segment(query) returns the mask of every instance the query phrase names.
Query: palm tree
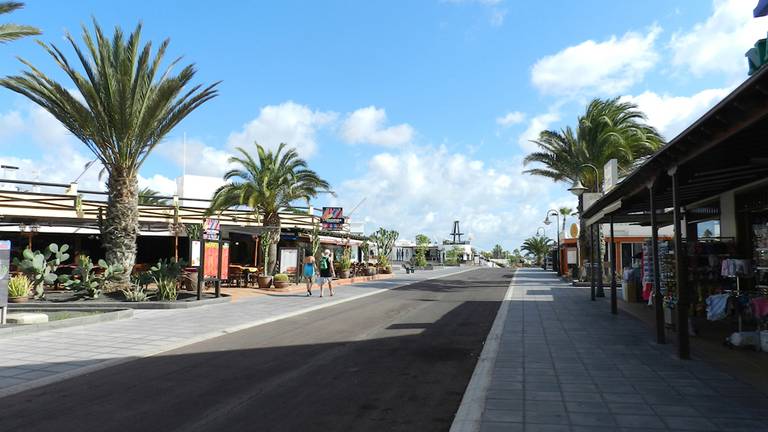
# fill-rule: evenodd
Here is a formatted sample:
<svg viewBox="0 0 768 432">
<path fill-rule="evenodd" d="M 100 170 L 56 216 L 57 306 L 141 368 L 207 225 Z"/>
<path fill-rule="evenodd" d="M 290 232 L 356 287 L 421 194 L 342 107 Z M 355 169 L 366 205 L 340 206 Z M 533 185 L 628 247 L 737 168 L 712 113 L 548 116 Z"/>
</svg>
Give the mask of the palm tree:
<svg viewBox="0 0 768 432">
<path fill-rule="evenodd" d="M 52 44 L 41 44 L 73 83 L 76 91 L 53 80 L 26 60 L 20 60 L 30 69 L 17 76 L 12 76 L 0 80 L 1 85 L 27 97 L 48 111 L 89 148 L 106 169 L 108 194 L 102 239 L 108 261 L 131 269 L 135 261 L 138 224 L 138 171 L 150 153 L 177 124 L 198 107 L 217 95 L 216 83 L 207 87 L 199 85 L 189 86 L 196 72 L 193 65 L 188 65 L 174 75 L 171 69 L 179 60 L 172 61 L 164 71 L 160 67 L 169 43 L 167 38 L 153 54 L 150 43 L 140 46 L 141 24 L 126 39 L 121 29 L 117 26 L 111 39 L 105 35 L 94 19 L 94 36 L 84 26 L 82 37 L 86 50 L 81 49 L 69 33 L 65 37 L 74 50 L 82 73 L 70 63 L 59 48 Z M 126 272 L 120 282 L 127 285 L 130 272 Z"/>
<path fill-rule="evenodd" d="M 544 258 L 550 250 L 555 241 L 545 236 L 537 235 L 533 237 L 530 237 L 523 242 L 520 249 L 530 255 L 534 256 L 536 261 L 537 265 L 541 265 Z"/>
<path fill-rule="evenodd" d="M 571 215 L 572 211 L 573 211 L 572 208 L 563 206 L 565 207 L 561 207 L 557 210 L 562 217 L 562 231 L 565 232 L 566 226 L 566 221 L 567 217 Z"/>
<path fill-rule="evenodd" d="M 22 38 L 23 37 L 41 34 L 40 30 L 34 27 L 25 25 L 21 25 L 10 23 L 3 24 L 0 24 L 0 43 L 5 43 Z M 24 4 L 19 2 L 0 2 L 0 15 L 9 13 L 24 7 Z"/>
<path fill-rule="evenodd" d="M 160 193 L 148 187 L 139 190 L 138 195 L 138 205 L 150 205 L 159 206 L 168 205 L 168 200 L 159 197 Z"/>
<path fill-rule="evenodd" d="M 256 143 L 256 160 L 244 148 L 235 148 L 240 155 L 231 157 L 228 162 L 239 166 L 227 172 L 224 176 L 227 183 L 216 190 L 211 203 L 210 212 L 222 211 L 231 207 L 246 206 L 254 211 L 259 217 L 263 217 L 262 222 L 265 227 L 270 227 L 270 240 L 269 265 L 270 273 L 276 262 L 276 243 L 279 238 L 281 223 L 279 213 L 281 209 L 290 208 L 292 203 L 298 200 L 304 200 L 308 203 L 310 199 L 315 198 L 320 191 L 331 192 L 329 183 L 319 177 L 314 171 L 309 169 L 305 160 L 301 159 L 295 149 L 287 149 L 285 144 L 281 142 L 276 151 L 268 150 Z"/>
<path fill-rule="evenodd" d="M 608 99 L 595 98 L 589 103 L 584 114 L 578 118 L 577 130 L 567 127 L 559 131 L 546 130 L 541 132 L 538 139 L 533 141 L 541 149 L 525 157 L 523 165 L 538 164 L 536 167 L 527 169 L 525 173 L 546 177 L 558 182 L 573 183 L 579 180 L 590 190 L 601 191 L 602 183 L 599 170 L 611 159 L 617 159 L 619 170 L 623 173 L 629 172 L 643 160 L 654 153 L 663 146 L 663 139 L 656 129 L 645 123 L 646 116 L 631 102 L 621 102 L 618 98 Z M 583 256 L 588 256 L 589 247 L 586 237 L 584 221 L 580 219 L 579 248 Z M 591 164 L 598 168 L 598 173 L 590 169 L 584 169 L 584 164 Z M 580 195 L 578 207 L 579 215 L 583 210 L 583 200 Z"/>
</svg>

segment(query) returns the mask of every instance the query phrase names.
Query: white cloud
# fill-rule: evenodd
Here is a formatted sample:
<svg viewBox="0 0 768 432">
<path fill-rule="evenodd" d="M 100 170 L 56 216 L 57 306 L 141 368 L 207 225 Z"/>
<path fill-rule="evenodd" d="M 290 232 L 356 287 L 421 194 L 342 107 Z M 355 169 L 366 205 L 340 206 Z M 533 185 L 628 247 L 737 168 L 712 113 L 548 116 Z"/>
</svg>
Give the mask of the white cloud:
<svg viewBox="0 0 768 432">
<path fill-rule="evenodd" d="M 177 189 L 175 180 L 169 178 L 159 174 L 154 174 L 153 176 L 146 178 L 140 175 L 139 174 L 138 180 L 139 188 L 149 188 L 158 192 L 164 196 L 171 196 L 177 193 Z"/>
<path fill-rule="evenodd" d="M 71 134 L 48 112 L 36 105 L 29 103 L 23 105 L 20 109 L 0 114 L 0 126 L 5 130 L 0 132 L 0 163 L 20 167 L 15 174 L 17 179 L 67 184 L 79 177 L 80 189 L 97 190 L 104 190 L 104 179 L 99 179 L 99 174 L 103 167 L 97 162 L 85 170 L 86 164 L 96 158 L 85 146 Z"/>
<path fill-rule="evenodd" d="M 539 137 L 540 132 L 544 130 L 549 129 L 551 124 L 560 120 L 560 115 L 556 110 L 552 109 L 549 112 L 535 116 L 531 119 L 527 128 L 520 136 L 518 142 L 521 148 L 526 152 L 531 152 L 539 150 L 538 146 L 531 142 Z"/>
<path fill-rule="evenodd" d="M 518 111 L 512 111 L 514 112 L 509 112 L 503 116 L 497 118 L 496 122 L 499 126 L 506 127 L 517 124 L 521 123 L 526 119 L 526 114 L 522 112 Z"/>
<path fill-rule="evenodd" d="M 741 0 L 713 0 L 713 14 L 705 21 L 697 24 L 689 31 L 676 32 L 671 38 L 668 46 L 672 51 L 672 64 L 685 69 L 689 73 L 698 76 L 713 72 L 726 74 L 731 77 L 747 75 L 747 62 L 743 54 L 759 39 L 765 38 L 768 18 L 753 18 L 752 11 L 756 2 Z"/>
<path fill-rule="evenodd" d="M 564 96 L 574 96 L 582 93 L 615 94 L 625 91 L 643 79 L 646 73 L 657 63 L 659 56 L 655 48 L 655 42 L 661 32 L 661 27 L 653 26 L 644 34 L 636 32 L 627 32 L 622 37 L 611 36 L 608 40 L 600 42 L 589 40 L 567 48 L 555 54 L 540 59 L 533 65 L 531 79 L 535 87 L 542 93 Z"/>
<path fill-rule="evenodd" d="M 341 132 L 343 139 L 350 144 L 365 143 L 390 147 L 401 146 L 410 142 L 414 132 L 412 127 L 407 124 L 386 127 L 387 117 L 385 109 L 373 106 L 369 106 L 357 110 L 348 115 L 341 127 Z"/>
<path fill-rule="evenodd" d="M 481 247 L 502 243 L 511 249 L 518 246 L 522 238 L 532 235 L 531 229 L 541 223 L 547 209 L 538 205 L 549 201 L 548 194 L 553 185 L 549 180 L 522 174 L 522 166 L 519 158 L 491 167 L 464 154 L 451 152 L 443 147 L 412 147 L 405 151 L 379 154 L 369 159 L 366 173 L 360 177 L 346 181 L 336 188 L 340 203 L 358 203 L 364 196 L 367 200 L 356 212 L 355 220 L 366 221 L 366 228 L 370 231 L 382 226 L 398 230 L 403 238 L 411 239 L 418 233 L 423 233 L 434 239 L 446 239 L 454 220 L 460 220 L 463 232 L 475 236 L 475 243 Z"/>
<path fill-rule="evenodd" d="M 507 10 L 497 9 L 494 8 L 491 12 L 490 24 L 497 27 L 503 25 L 505 18 L 507 14 Z"/>
<path fill-rule="evenodd" d="M 186 171 L 186 174 L 221 177 L 231 166 L 227 160 L 234 154 L 227 151 L 213 147 L 198 139 L 189 137 L 186 141 L 186 150 L 184 141 L 181 139 L 175 139 L 164 142 L 157 146 L 154 153 L 172 161 L 178 168 L 179 175 Z M 246 150 L 250 151 L 253 146 L 253 144 L 244 146 Z"/>
<path fill-rule="evenodd" d="M 281 143 L 285 143 L 290 147 L 294 147 L 303 158 L 310 158 L 317 150 L 316 136 L 318 129 L 330 124 L 336 119 L 337 113 L 330 112 L 314 111 L 306 105 L 301 105 L 292 101 L 288 101 L 277 105 L 269 105 L 262 108 L 258 117 L 245 124 L 241 131 L 231 133 L 227 141 L 228 146 L 232 147 L 239 146 L 247 149 L 253 146 L 254 141 L 268 148 L 275 148 Z"/>
<path fill-rule="evenodd" d="M 707 89 L 689 96 L 674 96 L 647 91 L 636 96 L 627 96 L 622 99 L 637 103 L 640 110 L 647 115 L 649 124 L 657 128 L 668 140 L 673 138 L 684 129 L 732 91 L 733 87 Z"/>
</svg>

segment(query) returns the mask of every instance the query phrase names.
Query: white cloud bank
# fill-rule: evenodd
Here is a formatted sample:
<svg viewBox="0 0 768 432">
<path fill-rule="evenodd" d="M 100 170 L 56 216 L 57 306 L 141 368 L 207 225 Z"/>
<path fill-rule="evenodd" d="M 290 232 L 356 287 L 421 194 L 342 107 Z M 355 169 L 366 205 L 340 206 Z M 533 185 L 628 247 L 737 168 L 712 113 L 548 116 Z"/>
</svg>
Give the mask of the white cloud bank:
<svg viewBox="0 0 768 432">
<path fill-rule="evenodd" d="M 238 146 L 247 149 L 252 148 L 254 141 L 268 148 L 275 148 L 281 143 L 285 143 L 289 146 L 295 148 L 302 157 L 308 158 L 315 154 L 317 147 L 316 135 L 319 129 L 333 123 L 337 117 L 337 113 L 314 110 L 305 105 L 298 104 L 292 101 L 288 101 L 277 105 L 267 105 L 260 110 L 259 116 L 244 125 L 241 131 L 231 133 L 226 144 L 231 148 Z"/>
<path fill-rule="evenodd" d="M 404 145 L 410 142 L 413 136 L 414 132 L 413 128 L 407 124 L 403 124 L 386 127 L 387 115 L 385 109 L 373 106 L 369 106 L 357 110 L 348 115 L 341 127 L 341 134 L 343 139 L 348 143 L 352 144 L 365 143 L 389 147 L 395 147 Z"/>
<path fill-rule="evenodd" d="M 533 85 L 542 93 L 560 96 L 573 96 L 585 93 L 611 95 L 626 91 L 633 85 L 643 80 L 646 73 L 657 63 L 659 56 L 654 45 L 661 31 L 661 27 L 653 26 L 646 33 L 628 32 L 620 37 L 612 36 L 607 40 L 600 42 L 589 40 L 538 60 L 533 66 L 531 77 Z"/>
<path fill-rule="evenodd" d="M 691 30 L 674 33 L 669 43 L 669 47 L 672 53 L 672 64 L 696 76 L 701 76 L 708 73 L 722 73 L 729 77 L 746 76 L 747 64 L 744 54 L 758 39 L 765 38 L 768 25 L 768 18 L 753 18 L 752 11 L 757 2 L 742 0 L 713 0 L 713 14 L 706 21 L 696 24 Z"/>
</svg>

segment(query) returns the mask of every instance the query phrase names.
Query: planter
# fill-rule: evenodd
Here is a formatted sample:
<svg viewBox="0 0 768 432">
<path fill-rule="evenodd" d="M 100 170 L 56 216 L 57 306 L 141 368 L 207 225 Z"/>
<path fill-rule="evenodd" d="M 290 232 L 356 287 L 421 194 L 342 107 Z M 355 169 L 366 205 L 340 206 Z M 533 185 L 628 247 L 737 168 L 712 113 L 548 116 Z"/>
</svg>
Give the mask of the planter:
<svg viewBox="0 0 768 432">
<path fill-rule="evenodd" d="M 288 288 L 291 284 L 291 282 L 287 281 L 273 281 L 272 283 L 274 288 L 277 289 L 283 289 Z"/>
<path fill-rule="evenodd" d="M 270 287 L 272 283 L 272 276 L 258 276 L 257 281 L 258 285 L 260 289 L 266 289 Z"/>
<path fill-rule="evenodd" d="M 392 268 L 388 266 L 382 269 L 381 273 L 386 274 L 391 274 L 392 272 Z"/>
<path fill-rule="evenodd" d="M 347 270 L 340 270 L 339 273 L 339 278 L 345 279 L 350 277 L 350 272 L 347 268 Z"/>
<path fill-rule="evenodd" d="M 8 300 L 9 303 L 25 303 L 28 301 L 29 297 L 28 296 L 25 296 L 21 297 L 9 297 Z"/>
<path fill-rule="evenodd" d="M 368 276 L 373 276 L 377 274 L 377 272 L 375 268 L 369 267 L 368 269 L 367 267 L 365 274 Z"/>
</svg>

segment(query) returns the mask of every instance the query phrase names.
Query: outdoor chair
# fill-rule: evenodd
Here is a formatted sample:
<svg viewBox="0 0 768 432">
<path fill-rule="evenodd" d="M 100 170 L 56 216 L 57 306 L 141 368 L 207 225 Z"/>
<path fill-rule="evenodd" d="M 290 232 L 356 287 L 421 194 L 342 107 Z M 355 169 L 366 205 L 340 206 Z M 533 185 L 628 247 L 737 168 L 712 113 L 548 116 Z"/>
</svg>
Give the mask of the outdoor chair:
<svg viewBox="0 0 768 432">
<path fill-rule="evenodd" d="M 404 270 L 405 270 L 407 274 L 416 272 L 415 271 L 415 268 L 409 263 L 403 263 L 402 266 Z"/>
</svg>

